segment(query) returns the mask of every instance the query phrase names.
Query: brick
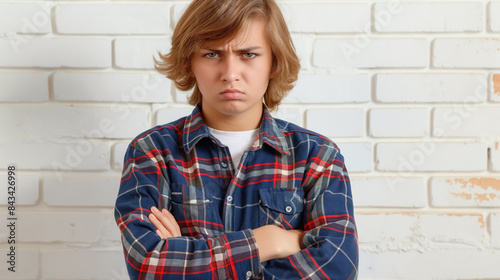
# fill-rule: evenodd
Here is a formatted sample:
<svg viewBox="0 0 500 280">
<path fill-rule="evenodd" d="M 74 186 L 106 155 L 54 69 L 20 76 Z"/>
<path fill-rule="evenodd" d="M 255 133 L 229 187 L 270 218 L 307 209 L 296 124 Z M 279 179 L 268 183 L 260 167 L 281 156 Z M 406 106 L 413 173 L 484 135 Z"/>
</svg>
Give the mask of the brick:
<svg viewBox="0 0 500 280">
<path fill-rule="evenodd" d="M 106 68 L 111 67 L 112 58 L 111 53 L 111 40 L 106 38 L 58 38 L 34 37 L 32 38 L 0 38 L 0 52 L 2 55 L 0 58 L 0 67 L 31 67 L 54 68 L 64 67 L 77 68 Z"/>
<path fill-rule="evenodd" d="M 56 176 L 60 176 L 69 170 L 109 170 L 110 166 L 110 147 L 109 143 L 92 140 L 81 139 L 79 140 L 67 140 L 57 143 L 46 141 L 39 142 L 20 139 L 0 140 L 0 166 L 6 166 L 14 163 L 19 170 L 52 170 Z M 19 151 L 23 151 L 24 156 L 20 156 Z"/>
<path fill-rule="evenodd" d="M 98 241 L 103 225 L 101 221 L 105 216 L 104 214 L 89 212 L 71 212 L 70 214 L 64 211 L 54 212 L 39 211 L 37 212 L 23 212 L 17 211 L 18 221 L 18 227 L 17 238 L 20 243 L 29 242 L 45 243 L 60 242 L 89 243 L 93 243 Z M 36 230 L 28 230 L 33 228 L 36 224 Z M 1 236 L 7 236 L 3 234 Z"/>
<path fill-rule="evenodd" d="M 276 118 L 279 119 L 293 123 L 303 127 L 303 115 L 302 111 L 298 108 L 294 108 L 290 107 L 280 106 L 277 112 L 271 112 L 271 115 Z"/>
<path fill-rule="evenodd" d="M 364 109 L 354 108 L 352 109 L 310 109 L 306 111 L 306 128 L 324 135 L 328 137 L 361 137 L 365 135 L 366 125 L 366 119 Z M 324 125 L 325 117 L 333 121 L 327 126 Z"/>
<path fill-rule="evenodd" d="M 496 32 L 500 32 L 500 18 L 499 20 L 498 16 L 493 16 L 500 14 L 500 2 L 496 1 L 493 1 L 489 3 L 489 18 L 488 20 L 490 25 L 489 26 L 490 30 Z"/>
<path fill-rule="evenodd" d="M 114 62 L 117 67 L 127 69 L 154 69 L 154 58 L 159 59 L 158 51 L 163 55 L 165 55 L 170 52 L 171 44 L 171 39 L 116 39 L 114 42 Z"/>
<path fill-rule="evenodd" d="M 494 171 L 500 171 L 500 142 L 495 142 L 491 148 L 490 146 L 490 169 Z"/>
<path fill-rule="evenodd" d="M 289 103 L 301 103 L 305 104 L 310 103 L 318 103 L 322 104 L 327 103 L 358 103 L 371 101 L 371 84 L 369 75 L 365 74 L 354 75 L 344 74 L 337 74 L 335 75 L 300 75 L 298 80 L 294 88 L 285 99 L 284 102 Z"/>
<path fill-rule="evenodd" d="M 408 212 L 406 213 L 401 213 L 359 214 L 356 216 L 359 234 L 361 243 L 376 243 L 380 244 L 389 243 L 393 245 L 404 243 L 424 243 L 428 242 L 445 243 L 475 243 L 484 242 L 485 236 L 485 222 L 481 214 L 466 214 L 462 213 L 456 214 L 439 213 L 435 214 L 419 213 Z"/>
<path fill-rule="evenodd" d="M 2 106 L 0 112 L 0 119 L 12 119 L 17 121 L 0 124 L 0 128 L 10 132 L 12 136 L 24 137 L 30 139 L 57 139 L 61 137 L 111 138 L 132 138 L 149 127 L 148 112 L 149 108 L 144 108 L 113 104 L 108 107 L 80 105 L 46 106 Z M 33 116 L 40 116 L 34 119 Z"/>
<path fill-rule="evenodd" d="M 490 216 L 490 220 L 489 220 L 491 227 L 490 225 L 491 230 L 490 235 L 491 233 L 491 240 L 490 238 L 491 243 L 495 244 L 496 245 L 500 245 L 500 213 L 496 212 L 498 213 L 492 213 Z"/>
<path fill-rule="evenodd" d="M 124 158 L 127 147 L 128 149 L 129 142 L 124 142 L 126 143 L 117 143 L 113 145 L 112 150 L 112 164 L 113 170 L 115 170 L 122 171 L 124 162 Z"/>
<path fill-rule="evenodd" d="M 427 201 L 426 184 L 423 178 L 391 177 L 355 177 L 351 176 L 352 189 L 355 207 L 407 207 L 414 208 L 427 206 Z"/>
<path fill-rule="evenodd" d="M 433 135 L 444 137 L 494 137 L 500 135 L 500 127 L 496 122 L 496 120 L 500 119 L 500 108 L 487 107 L 471 104 L 465 104 L 460 106 L 436 108 L 433 114 Z"/>
<path fill-rule="evenodd" d="M 0 280 L 33 280 L 40 279 L 39 273 L 40 269 L 40 254 L 38 250 L 34 249 L 19 249 L 19 247 L 16 247 L 16 258 L 15 273 L 7 269 L 11 266 L 7 262 L 7 256 L 4 257 L 5 262 L 0 267 Z M 8 254 L 7 250 L 2 250 L 2 253 Z M 5 245 L 4 249 L 10 248 Z"/>
<path fill-rule="evenodd" d="M 49 76 L 47 72 L 0 72 L 0 92 L 2 93 L 0 96 L 0 102 L 41 102 L 49 100 Z"/>
<path fill-rule="evenodd" d="M 50 11 L 51 5 L 47 3 L 17 3 L 14 2 L 10 3 L 0 3 L 0 33 L 13 33 L 36 34 L 45 34 L 51 32 L 51 16 Z"/>
<path fill-rule="evenodd" d="M 496 73 L 491 75 L 491 95 L 490 99 L 493 101 L 500 102 L 500 73 Z"/>
<path fill-rule="evenodd" d="M 432 51 L 432 65 L 437 68 L 475 68 L 479 69 L 490 68 L 500 68 L 500 57 L 498 54 L 498 49 L 500 49 L 500 39 L 496 38 L 465 38 L 461 39 L 449 38 L 434 39 Z"/>
<path fill-rule="evenodd" d="M 416 3 L 412 3 L 398 3 L 397 9 L 391 8 L 395 3 L 376 3 L 374 6 L 374 16 L 375 20 L 374 29 L 378 32 L 481 32 L 484 20 L 483 4 L 479 3 Z"/>
<path fill-rule="evenodd" d="M 425 39 L 401 39 L 397 38 L 391 39 L 371 38 L 366 34 L 362 34 L 350 39 L 317 39 L 314 44 L 312 61 L 314 66 L 332 68 L 341 71 L 345 69 L 366 68 L 422 68 L 428 66 L 428 41 Z"/>
<path fill-rule="evenodd" d="M 431 180 L 431 202 L 433 206 L 438 207 L 500 207 L 500 178 L 484 177 L 438 177 Z"/>
<path fill-rule="evenodd" d="M 156 122 L 155 120 L 156 125 L 166 124 L 177 120 L 182 117 L 184 117 L 191 114 L 193 107 L 183 108 L 165 107 L 167 108 L 161 108 L 157 110 L 156 111 Z"/>
<path fill-rule="evenodd" d="M 366 261 L 360 267 L 359 274 L 368 279 L 408 279 L 410 274 L 412 279 L 497 279 L 500 274 L 500 266 L 498 266 L 498 256 L 500 250 L 488 248 L 476 248 L 468 246 L 436 247 L 409 250 L 405 249 L 380 252 L 380 250 L 361 251 L 359 258 Z"/>
<path fill-rule="evenodd" d="M 373 170 L 373 151 L 371 143 L 360 143 L 335 143 L 340 147 L 340 151 L 344 158 L 344 161 L 348 171 L 351 173 L 356 172 L 369 172 Z"/>
<path fill-rule="evenodd" d="M 302 34 L 292 34 L 292 39 L 295 49 L 295 51 L 299 59 L 301 67 L 301 69 L 308 69 L 311 67 L 310 58 L 312 54 L 312 50 L 311 48 L 314 38 L 312 35 Z"/>
<path fill-rule="evenodd" d="M 417 143 L 379 143 L 376 148 L 377 160 L 377 168 L 381 171 L 402 171 L 406 172 L 437 171 L 485 171 L 487 162 L 487 148 L 485 144 L 481 143 L 451 143 L 419 142 Z"/>
<path fill-rule="evenodd" d="M 420 108 L 387 108 L 383 109 L 374 109 L 370 110 L 369 121 L 370 136 L 375 137 L 424 137 L 429 135 L 429 126 L 430 122 L 428 109 Z"/>
<path fill-rule="evenodd" d="M 16 174 L 16 180 L 15 195 L 16 199 L 15 201 L 16 205 L 34 205 L 38 203 L 39 197 L 39 178 L 37 175 L 25 174 L 23 170 L 19 170 Z M 5 187 L 5 191 L 0 193 L 0 205 L 7 205 L 8 200 L 7 197 L 7 184 Z M 8 178 L 7 175 L 0 175 L 0 182 L 8 182 Z M 5 170 L 3 174 L 8 174 Z"/>
<path fill-rule="evenodd" d="M 487 81 L 483 74 L 453 74 L 376 74 L 376 100 L 380 102 L 408 102 L 431 103 L 455 102 L 466 103 L 476 103 L 486 101 L 487 92 Z"/>
<path fill-rule="evenodd" d="M 168 4 L 102 4 L 58 4 L 55 10 L 55 24 L 59 33 L 68 34 L 167 34 L 169 31 L 169 15 L 170 13 Z"/>
<path fill-rule="evenodd" d="M 138 103 L 167 102 L 171 101 L 171 81 L 155 72 L 137 74 L 133 73 L 100 73 L 78 72 L 59 72 L 54 74 L 53 80 L 54 96 L 55 100 L 70 101 L 92 101 L 115 102 Z"/>
<path fill-rule="evenodd" d="M 58 178 L 53 176 L 47 177 L 43 180 L 44 191 L 43 196 L 46 203 L 51 206 L 83 206 L 110 207 L 114 206 L 118 189 L 120 184 L 121 174 L 117 173 L 102 175 L 96 173 L 74 174 L 67 173 L 62 176 L 62 178 Z"/>
<path fill-rule="evenodd" d="M 188 91 L 182 91 L 178 89 L 174 86 L 175 100 L 176 103 L 184 104 L 188 104 L 188 97 L 192 94 L 193 90 L 194 89 L 192 89 Z"/>
<path fill-rule="evenodd" d="M 41 269 L 42 279 L 66 280 L 73 279 L 128 279 L 123 258 L 123 254 L 122 250 L 108 250 L 86 249 L 68 249 L 64 250 L 58 249 L 44 250 L 41 254 Z"/>
<path fill-rule="evenodd" d="M 182 3 L 183 4 L 174 4 L 173 6 L 173 10 L 172 15 L 173 25 L 172 29 L 175 28 L 175 27 L 179 20 L 182 15 L 183 15 L 189 4 L 190 3 L 186 4 Z"/>
<path fill-rule="evenodd" d="M 289 3 L 281 7 L 283 13 L 291 32 L 329 33 L 342 33 L 346 32 L 353 33 L 363 32 L 369 28 L 370 20 L 370 5 L 367 3 L 352 3 L 346 2 L 344 3 Z"/>
</svg>

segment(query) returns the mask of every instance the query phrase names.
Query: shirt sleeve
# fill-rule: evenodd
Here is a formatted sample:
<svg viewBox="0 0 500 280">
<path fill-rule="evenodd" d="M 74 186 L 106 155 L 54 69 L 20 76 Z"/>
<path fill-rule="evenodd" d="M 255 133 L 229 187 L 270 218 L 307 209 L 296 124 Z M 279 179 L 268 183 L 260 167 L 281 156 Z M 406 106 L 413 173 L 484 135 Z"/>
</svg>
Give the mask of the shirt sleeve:
<svg viewBox="0 0 500 280">
<path fill-rule="evenodd" d="M 244 230 L 213 237 L 198 236 L 194 237 L 181 237 L 162 239 L 156 233 L 156 228 L 148 219 L 151 207 L 155 206 L 160 209 L 169 207 L 171 190 L 167 179 L 163 174 L 164 170 L 163 161 L 156 161 L 155 152 L 144 153 L 130 145 L 126 153 L 121 183 L 115 209 L 115 219 L 120 230 L 127 269 L 131 279 L 245 279 L 247 275 L 258 274 L 260 270 L 260 261 L 255 239 L 251 230 Z"/>
<path fill-rule="evenodd" d="M 358 255 L 357 233 L 353 213 L 353 204 L 349 179 L 342 155 L 337 151 L 333 157 L 333 161 L 325 162 L 316 157 L 310 159 L 304 186 L 306 196 L 304 230 L 302 241 L 301 251 L 287 258 L 279 260 L 273 260 L 263 263 L 263 279 L 357 279 Z"/>
</svg>

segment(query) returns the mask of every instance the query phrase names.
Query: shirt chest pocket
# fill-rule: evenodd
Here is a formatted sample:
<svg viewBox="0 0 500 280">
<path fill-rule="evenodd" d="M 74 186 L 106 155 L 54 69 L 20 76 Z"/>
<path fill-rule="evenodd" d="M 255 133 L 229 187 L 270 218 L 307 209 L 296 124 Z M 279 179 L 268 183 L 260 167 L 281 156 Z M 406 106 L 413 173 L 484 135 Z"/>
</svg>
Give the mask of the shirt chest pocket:
<svg viewBox="0 0 500 280">
<path fill-rule="evenodd" d="M 206 236 L 215 236 L 223 234 L 223 225 L 212 220 L 218 216 L 214 207 L 211 195 L 203 188 L 196 187 L 191 185 L 177 184 L 172 184 L 172 193 L 171 197 L 172 203 L 172 208 L 171 212 L 180 226 L 182 235 L 185 236 L 196 236 L 199 234 Z"/>
<path fill-rule="evenodd" d="M 261 226 L 272 224 L 286 229 L 303 228 L 304 193 L 302 189 L 284 189 L 278 188 L 276 189 L 260 189 L 259 192 L 260 203 L 259 208 L 259 222 Z"/>
</svg>

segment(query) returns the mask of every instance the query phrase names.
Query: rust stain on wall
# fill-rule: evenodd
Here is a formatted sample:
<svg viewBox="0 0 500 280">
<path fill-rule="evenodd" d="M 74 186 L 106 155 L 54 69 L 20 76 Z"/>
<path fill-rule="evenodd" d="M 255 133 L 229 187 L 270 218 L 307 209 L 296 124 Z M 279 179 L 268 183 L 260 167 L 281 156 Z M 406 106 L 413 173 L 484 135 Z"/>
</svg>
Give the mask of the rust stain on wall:
<svg viewBox="0 0 500 280">
<path fill-rule="evenodd" d="M 457 184 L 462 191 L 454 192 L 451 193 L 454 197 L 463 199 L 464 200 L 472 200 L 479 204 L 496 200 L 500 200 L 500 179 L 490 178 L 484 178 L 476 178 L 460 179 L 446 180 L 450 185 Z"/>
<path fill-rule="evenodd" d="M 492 78 L 494 91 L 495 94 L 500 95 L 500 74 L 494 74 Z"/>
<path fill-rule="evenodd" d="M 484 190 L 488 190 L 488 188 L 491 188 L 496 191 L 500 191 L 500 179 L 492 178 L 482 177 L 480 178 L 456 179 L 452 180 L 447 180 L 447 182 L 451 183 L 460 184 L 462 189 L 467 188 L 471 188 L 478 187 Z"/>
</svg>

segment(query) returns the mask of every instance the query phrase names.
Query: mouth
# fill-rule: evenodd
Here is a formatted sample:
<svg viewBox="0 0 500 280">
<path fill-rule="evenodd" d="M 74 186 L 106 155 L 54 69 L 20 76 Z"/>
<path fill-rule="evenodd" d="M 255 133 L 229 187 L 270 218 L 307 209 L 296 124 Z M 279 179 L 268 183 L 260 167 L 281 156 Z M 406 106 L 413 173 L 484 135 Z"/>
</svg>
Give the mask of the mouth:
<svg viewBox="0 0 500 280">
<path fill-rule="evenodd" d="M 222 98 L 229 100 L 236 100 L 241 99 L 243 98 L 245 94 L 239 90 L 235 89 L 227 89 L 220 93 L 220 94 Z"/>
</svg>

